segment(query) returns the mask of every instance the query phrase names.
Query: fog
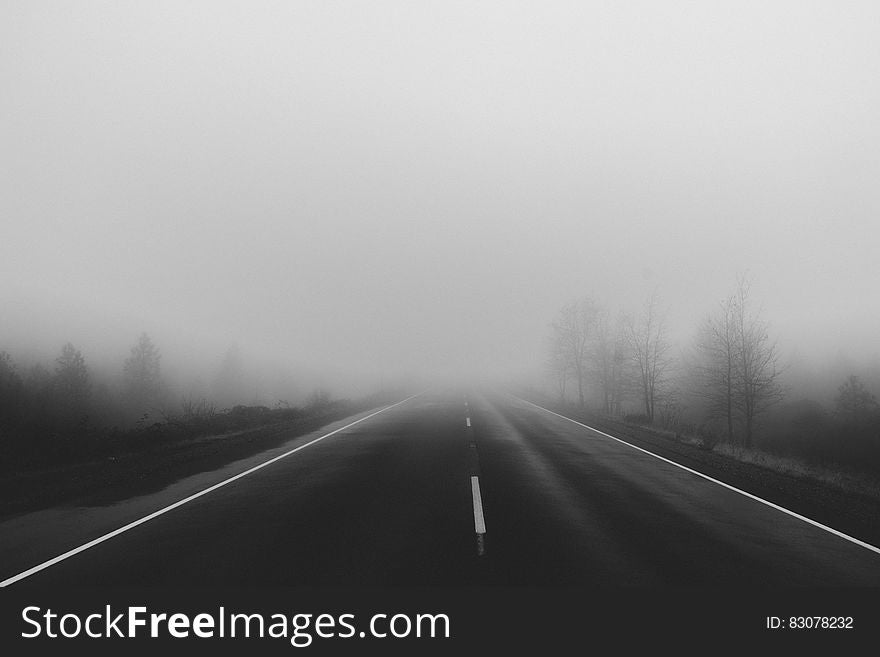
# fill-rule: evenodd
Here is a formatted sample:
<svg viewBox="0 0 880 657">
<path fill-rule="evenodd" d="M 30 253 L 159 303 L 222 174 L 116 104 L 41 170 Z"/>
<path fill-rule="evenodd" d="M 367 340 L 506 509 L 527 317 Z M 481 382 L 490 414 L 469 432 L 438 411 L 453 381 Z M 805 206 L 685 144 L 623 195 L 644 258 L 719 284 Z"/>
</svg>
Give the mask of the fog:
<svg viewBox="0 0 880 657">
<path fill-rule="evenodd" d="M 301 396 L 322 385 L 344 394 L 362 394 L 393 380 L 542 378 L 549 325 L 563 303 L 587 295 L 633 311 L 655 290 L 667 308 L 670 335 L 681 350 L 742 274 L 754 281 L 752 291 L 795 374 L 813 381 L 803 389 L 826 395 L 845 375 L 880 363 L 877 246 L 880 241 L 880 5 L 875 2 L 258 2 L 8 2 L 0 7 L 0 222 L 0 346 L 19 363 L 52 361 L 67 340 L 80 349 L 90 367 L 117 372 L 139 334 L 147 332 L 162 353 L 163 375 L 184 389 L 210 379 L 233 344 L 269 398 L 286 385 Z"/>
</svg>

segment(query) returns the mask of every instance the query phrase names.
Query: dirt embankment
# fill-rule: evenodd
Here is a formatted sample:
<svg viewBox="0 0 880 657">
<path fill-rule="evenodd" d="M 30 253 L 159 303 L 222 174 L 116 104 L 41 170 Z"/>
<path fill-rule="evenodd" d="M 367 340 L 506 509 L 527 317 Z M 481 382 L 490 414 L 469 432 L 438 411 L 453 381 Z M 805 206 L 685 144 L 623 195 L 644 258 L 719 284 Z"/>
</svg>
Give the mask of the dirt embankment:
<svg viewBox="0 0 880 657">
<path fill-rule="evenodd" d="M 54 465 L 17 470 L 0 474 L 0 519 L 62 504 L 106 504 L 159 490 L 184 477 L 217 469 L 229 463 L 278 446 L 291 439 L 314 431 L 332 422 L 382 404 L 374 399 L 368 401 L 335 403 L 328 409 L 285 421 L 268 423 L 237 431 L 196 437 L 174 442 L 158 442 L 153 445 L 140 444 L 129 450 L 121 450 L 113 455 Z"/>
</svg>

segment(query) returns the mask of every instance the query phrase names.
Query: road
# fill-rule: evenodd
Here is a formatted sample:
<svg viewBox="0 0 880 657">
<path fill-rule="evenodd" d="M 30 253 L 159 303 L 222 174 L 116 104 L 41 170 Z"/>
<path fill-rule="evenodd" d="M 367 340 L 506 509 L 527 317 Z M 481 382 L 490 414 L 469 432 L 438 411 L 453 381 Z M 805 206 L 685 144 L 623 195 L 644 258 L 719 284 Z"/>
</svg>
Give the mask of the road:
<svg viewBox="0 0 880 657">
<path fill-rule="evenodd" d="M 374 415 L 363 414 L 291 441 L 277 450 L 183 481 L 159 493 L 105 507 L 56 509 L 20 516 L 0 524 L 0 577 L 11 586 L 314 586 L 627 585 L 780 585 L 852 587 L 880 585 L 880 554 L 781 511 L 509 395 L 450 392 L 427 392 Z M 20 579 L 9 581 L 27 570 L 299 446 L 300 450 Z M 322 435 L 367 417 L 327 438 Z"/>
</svg>

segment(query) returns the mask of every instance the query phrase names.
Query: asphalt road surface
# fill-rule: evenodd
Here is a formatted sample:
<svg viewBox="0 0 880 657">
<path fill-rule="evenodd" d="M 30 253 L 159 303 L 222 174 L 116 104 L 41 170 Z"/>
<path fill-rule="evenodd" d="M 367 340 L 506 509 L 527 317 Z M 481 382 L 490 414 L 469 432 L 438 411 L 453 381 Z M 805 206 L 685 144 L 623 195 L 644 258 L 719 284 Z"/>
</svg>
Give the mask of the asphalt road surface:
<svg viewBox="0 0 880 657">
<path fill-rule="evenodd" d="M 159 493 L 103 507 L 54 509 L 20 516 L 0 524 L 0 576 L 9 586 L 302 586 L 419 585 L 453 587 L 476 585 L 795 585 L 848 587 L 880 585 L 879 553 L 513 397 L 449 391 L 424 393 L 376 414 L 364 413 L 289 442 L 283 447 L 180 482 Z M 298 447 L 303 448 L 83 550 L 83 545 Z M 73 549 L 76 553 L 18 579 L 19 575 Z M 310 442 L 362 418 L 367 418 L 316 442 Z"/>
</svg>

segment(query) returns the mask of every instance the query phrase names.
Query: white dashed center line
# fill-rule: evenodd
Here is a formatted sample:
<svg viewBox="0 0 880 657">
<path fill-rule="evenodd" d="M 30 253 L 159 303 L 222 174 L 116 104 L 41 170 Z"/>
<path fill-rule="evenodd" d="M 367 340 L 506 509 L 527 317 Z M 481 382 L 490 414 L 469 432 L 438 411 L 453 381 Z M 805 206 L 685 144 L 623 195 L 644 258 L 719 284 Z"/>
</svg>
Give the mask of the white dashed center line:
<svg viewBox="0 0 880 657">
<path fill-rule="evenodd" d="M 471 478 L 473 501 L 473 505 L 475 526 L 475 530 L 478 535 L 485 534 L 486 530 L 485 522 L 483 512 L 479 480 L 478 476 L 472 476 Z"/>
</svg>

